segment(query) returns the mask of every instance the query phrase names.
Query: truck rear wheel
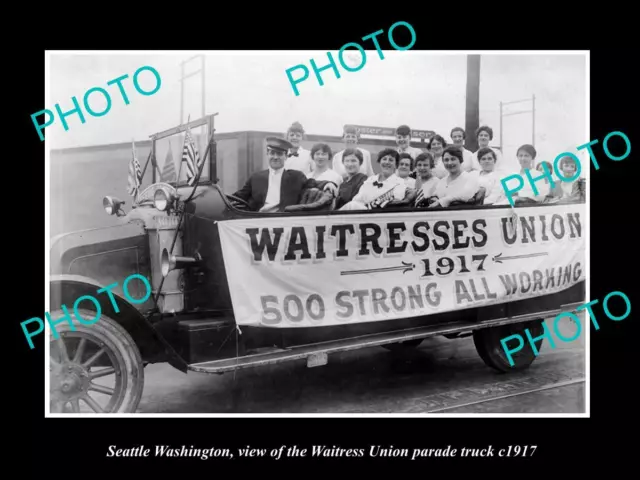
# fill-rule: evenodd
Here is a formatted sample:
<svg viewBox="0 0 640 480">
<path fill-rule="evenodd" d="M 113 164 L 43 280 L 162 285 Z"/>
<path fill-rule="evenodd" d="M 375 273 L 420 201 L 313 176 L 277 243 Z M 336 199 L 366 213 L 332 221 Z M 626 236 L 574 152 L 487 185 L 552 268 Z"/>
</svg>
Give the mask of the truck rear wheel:
<svg viewBox="0 0 640 480">
<path fill-rule="evenodd" d="M 473 333 L 474 344 L 478 353 L 486 365 L 500 372 L 508 372 L 526 369 L 532 364 L 537 357 L 534 353 L 524 329 L 528 329 L 532 338 L 538 337 L 544 333 L 543 326 L 544 319 L 539 319 L 533 321 L 487 328 L 476 330 Z M 522 349 L 511 354 L 514 365 L 511 365 L 502 345 L 500 340 L 512 335 L 519 335 L 523 338 L 524 344 Z M 534 343 L 539 352 L 544 339 L 540 339 Z"/>
<path fill-rule="evenodd" d="M 140 401 L 144 386 L 144 368 L 139 349 L 127 331 L 111 318 L 101 314 L 99 319 L 91 325 L 85 325 L 74 320 L 73 329 L 67 321 L 54 326 L 59 338 L 54 337 L 52 328 L 50 342 L 50 413 L 134 413 Z M 96 312 L 79 309 L 78 314 L 87 322 L 96 317 Z M 58 310 L 50 313 L 52 319 L 58 319 L 66 315 L 62 310 Z"/>
</svg>

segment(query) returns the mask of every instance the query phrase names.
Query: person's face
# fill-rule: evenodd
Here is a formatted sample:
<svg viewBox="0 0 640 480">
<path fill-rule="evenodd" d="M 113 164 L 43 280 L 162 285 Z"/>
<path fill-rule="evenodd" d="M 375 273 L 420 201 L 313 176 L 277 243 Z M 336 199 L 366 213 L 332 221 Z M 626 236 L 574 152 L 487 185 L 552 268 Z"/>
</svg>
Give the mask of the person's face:
<svg viewBox="0 0 640 480">
<path fill-rule="evenodd" d="M 273 169 L 278 170 L 284 167 L 284 164 L 287 157 L 287 153 L 283 151 L 268 148 L 267 152 L 269 161 L 269 164 Z"/>
<path fill-rule="evenodd" d="M 490 153 L 488 153 L 484 155 L 479 160 L 479 162 L 483 170 L 483 171 L 488 173 L 493 171 L 494 170 L 495 162 L 493 155 Z"/>
<path fill-rule="evenodd" d="M 393 156 L 387 155 L 380 160 L 380 164 L 382 172 L 387 176 L 389 176 L 395 172 L 396 168 L 396 162 Z"/>
<path fill-rule="evenodd" d="M 411 160 L 407 158 L 403 158 L 399 160 L 398 169 L 398 174 L 401 178 L 405 178 L 408 177 L 411 172 Z"/>
<path fill-rule="evenodd" d="M 354 155 L 348 155 L 347 157 L 343 157 L 343 162 L 346 172 L 351 175 L 356 173 L 359 171 L 360 165 L 358 158 Z"/>
<path fill-rule="evenodd" d="M 435 139 L 433 140 L 432 140 L 430 149 L 433 155 L 439 156 L 442 153 L 443 149 L 443 144 L 439 141 Z"/>
<path fill-rule="evenodd" d="M 450 174 L 454 175 L 460 173 L 460 160 L 456 157 L 448 152 L 443 155 L 443 162 L 444 166 Z"/>
<path fill-rule="evenodd" d="M 344 142 L 347 147 L 354 147 L 357 145 L 358 141 L 357 135 L 353 133 L 346 133 L 344 136 Z"/>
<path fill-rule="evenodd" d="M 484 130 L 478 134 L 478 143 L 481 148 L 483 147 L 487 147 L 488 146 L 490 141 L 490 137 L 488 133 Z"/>
<path fill-rule="evenodd" d="M 576 172 L 577 168 L 574 162 L 565 160 L 562 165 L 561 169 L 564 177 L 569 178 L 574 176 Z"/>
<path fill-rule="evenodd" d="M 517 157 L 522 169 L 531 169 L 533 165 L 533 157 L 527 152 L 523 150 L 521 150 L 517 153 Z"/>
<path fill-rule="evenodd" d="M 313 158 L 315 162 L 318 167 L 324 167 L 328 164 L 329 158 L 329 157 L 328 153 L 321 150 L 319 150 L 314 153 L 314 157 Z"/>
<path fill-rule="evenodd" d="M 396 141 L 399 147 L 405 147 L 409 145 L 410 139 L 410 135 L 401 135 L 397 134 L 396 137 Z"/>
<path fill-rule="evenodd" d="M 419 161 L 416 166 L 416 170 L 419 176 L 423 178 L 425 178 L 429 175 L 431 170 L 428 161 Z"/>
<path fill-rule="evenodd" d="M 459 131 L 455 131 L 452 135 L 452 140 L 455 145 L 462 146 L 464 141 L 464 136 L 463 132 Z"/>
<path fill-rule="evenodd" d="M 288 135 L 288 141 L 295 147 L 293 148 L 297 148 L 300 146 L 302 139 L 302 133 L 300 132 L 296 132 L 290 131 Z"/>
</svg>

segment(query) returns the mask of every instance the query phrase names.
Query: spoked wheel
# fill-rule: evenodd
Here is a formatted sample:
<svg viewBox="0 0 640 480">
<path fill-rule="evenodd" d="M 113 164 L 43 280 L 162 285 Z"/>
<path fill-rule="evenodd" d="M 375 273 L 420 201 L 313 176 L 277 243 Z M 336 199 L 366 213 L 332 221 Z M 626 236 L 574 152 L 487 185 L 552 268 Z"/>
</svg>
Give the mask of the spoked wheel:
<svg viewBox="0 0 640 480">
<path fill-rule="evenodd" d="M 417 339 L 413 339 L 402 342 L 387 344 L 382 345 L 384 348 L 393 352 L 402 351 L 419 346 L 423 342 L 424 338 L 419 338 Z"/>
<path fill-rule="evenodd" d="M 134 413 L 141 399 L 144 383 L 144 372 L 143 363 L 138 349 L 128 332 L 112 319 L 102 314 L 96 323 L 89 325 L 74 322 L 75 331 L 66 323 L 57 324 L 56 329 L 59 339 L 54 338 L 52 330 L 50 337 L 50 413 Z M 95 312 L 78 309 L 79 316 L 88 321 L 95 317 Z M 60 318 L 66 314 L 62 310 L 51 312 L 51 318 Z"/>
<path fill-rule="evenodd" d="M 486 365 L 501 372 L 508 372 L 522 370 L 528 368 L 534 361 L 537 357 L 530 345 L 524 329 L 528 329 L 532 338 L 538 337 L 544 333 L 543 325 L 544 319 L 538 319 L 533 321 L 487 328 L 473 331 L 474 344 L 478 353 Z M 501 339 L 511 336 L 512 335 L 519 335 L 523 338 L 524 346 L 519 351 L 511 353 L 511 355 L 514 365 L 511 365 L 507 356 L 501 343 Z M 536 347 L 539 353 L 543 342 L 543 338 L 535 342 Z M 515 339 L 508 342 L 507 348 L 512 347 L 513 343 Z"/>
</svg>

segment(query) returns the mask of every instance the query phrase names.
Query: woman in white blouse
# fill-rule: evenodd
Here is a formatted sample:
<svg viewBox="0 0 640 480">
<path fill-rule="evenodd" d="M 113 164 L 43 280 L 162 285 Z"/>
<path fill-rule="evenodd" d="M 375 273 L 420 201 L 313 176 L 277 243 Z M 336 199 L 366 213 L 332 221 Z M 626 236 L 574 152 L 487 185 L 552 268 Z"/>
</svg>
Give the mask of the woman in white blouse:
<svg viewBox="0 0 640 480">
<path fill-rule="evenodd" d="M 463 156 L 461 149 L 455 146 L 449 146 L 443 150 L 443 162 L 444 166 L 448 172 L 447 176 L 439 180 L 434 193 L 437 200 L 430 204 L 428 208 L 439 207 L 437 206 L 448 207 L 453 202 L 457 201 L 466 202 L 472 199 L 479 190 L 478 176 L 462 170 Z"/>
<path fill-rule="evenodd" d="M 378 153 L 378 162 L 381 168 L 381 172 L 368 178 L 362 185 L 352 201 L 343 206 L 340 210 L 363 210 L 383 207 L 389 202 L 393 200 L 400 201 L 404 199 L 407 192 L 406 182 L 395 174 L 398 167 L 399 159 L 399 154 L 395 149 L 387 148 Z"/>
<path fill-rule="evenodd" d="M 484 189 L 484 196 L 483 205 L 491 205 L 504 201 L 505 197 L 504 189 L 500 181 L 502 176 L 496 170 L 497 157 L 493 149 L 489 147 L 484 147 L 477 151 L 477 156 L 481 170 L 473 170 L 468 173 L 476 177 L 480 188 Z"/>
<path fill-rule="evenodd" d="M 551 192 L 550 184 L 542 180 L 534 182 L 537 192 L 534 192 L 532 185 L 527 176 L 526 172 L 529 171 L 529 175 L 533 178 L 539 177 L 540 173 L 534 170 L 534 161 L 537 155 L 537 152 L 533 145 L 526 144 L 519 147 L 517 151 L 517 158 L 520 165 L 520 169 L 519 173 L 523 180 L 524 186 L 516 192 L 511 194 L 515 205 L 522 204 L 531 204 L 542 203 Z M 509 203 L 505 195 L 505 202 L 500 203 Z M 508 182 L 512 189 L 513 182 Z"/>
<path fill-rule="evenodd" d="M 429 150 L 432 155 L 434 160 L 432 170 L 433 174 L 438 178 L 443 178 L 447 176 L 448 172 L 444 165 L 443 160 L 443 154 L 444 150 L 447 146 L 446 140 L 440 135 L 437 134 L 430 138 Z"/>
<path fill-rule="evenodd" d="M 400 153 L 399 156 L 398 167 L 396 171 L 396 175 L 405 181 L 406 185 L 408 189 L 415 189 L 416 179 L 410 176 L 413 170 L 413 166 L 414 162 L 413 157 L 408 153 Z"/>
<path fill-rule="evenodd" d="M 333 154 L 329 145 L 322 143 L 318 143 L 313 146 L 310 153 L 315 165 L 314 170 L 306 174 L 308 178 L 312 178 L 318 181 L 329 181 L 335 183 L 335 189 L 331 187 L 330 191 L 333 193 L 335 197 L 340 186 L 343 181 L 343 177 L 332 169 L 330 167 Z"/>
</svg>

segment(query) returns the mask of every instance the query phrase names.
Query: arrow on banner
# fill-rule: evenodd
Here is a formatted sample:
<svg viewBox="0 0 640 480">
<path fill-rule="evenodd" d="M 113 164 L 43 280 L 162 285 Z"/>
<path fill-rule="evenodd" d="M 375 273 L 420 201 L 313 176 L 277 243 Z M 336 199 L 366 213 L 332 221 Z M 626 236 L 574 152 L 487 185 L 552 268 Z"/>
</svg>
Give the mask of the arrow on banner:
<svg viewBox="0 0 640 480">
<path fill-rule="evenodd" d="M 510 256 L 502 257 L 502 253 L 499 254 L 493 257 L 492 259 L 494 262 L 501 263 L 505 260 L 511 260 L 515 259 L 528 258 L 540 256 L 544 256 L 548 255 L 548 252 L 541 252 L 543 253 L 538 253 L 526 254 Z"/>
<path fill-rule="evenodd" d="M 384 272 L 397 271 L 401 270 L 405 273 L 414 269 L 415 268 L 415 264 L 402 261 L 402 266 L 380 268 L 376 269 L 372 269 L 349 271 L 345 271 L 341 272 L 341 275 L 350 275 L 363 274 Z"/>
</svg>

